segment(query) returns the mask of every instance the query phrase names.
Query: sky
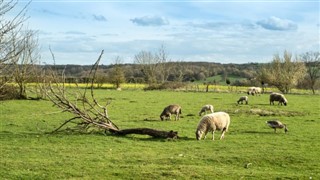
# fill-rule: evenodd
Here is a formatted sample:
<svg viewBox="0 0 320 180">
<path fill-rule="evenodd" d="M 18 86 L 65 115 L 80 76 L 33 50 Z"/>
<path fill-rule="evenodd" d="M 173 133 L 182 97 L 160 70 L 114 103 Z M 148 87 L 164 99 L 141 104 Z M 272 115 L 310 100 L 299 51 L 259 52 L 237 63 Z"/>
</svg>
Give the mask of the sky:
<svg viewBox="0 0 320 180">
<path fill-rule="evenodd" d="M 286 0 L 245 0 L 194 1 L 162 0 L 144 1 L 124 0 L 120 1 L 110 0 L 33 0 L 29 6 L 27 14 L 29 18 L 26 23 L 30 29 L 38 31 L 38 36 L 42 63 L 53 64 L 50 48 L 54 54 L 56 64 L 72 64 L 89 65 L 94 63 L 99 56 L 101 51 L 104 50 L 102 64 L 106 65 L 115 63 L 115 59 L 119 56 L 123 63 L 134 63 L 134 56 L 143 51 L 157 53 L 162 45 L 171 61 L 209 62 L 224 63 L 259 63 L 270 62 L 275 54 L 282 54 L 286 50 L 294 55 L 298 55 L 310 51 L 320 51 L 320 5 L 319 0 L 290 1 Z M 20 0 L 17 9 L 29 2 Z"/>
</svg>

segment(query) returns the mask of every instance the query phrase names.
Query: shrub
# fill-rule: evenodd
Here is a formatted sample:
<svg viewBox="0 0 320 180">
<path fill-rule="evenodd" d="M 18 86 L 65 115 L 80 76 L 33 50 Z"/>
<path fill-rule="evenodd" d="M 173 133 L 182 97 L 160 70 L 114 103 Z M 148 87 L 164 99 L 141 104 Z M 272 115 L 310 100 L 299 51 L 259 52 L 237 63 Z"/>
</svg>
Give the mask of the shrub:
<svg viewBox="0 0 320 180">
<path fill-rule="evenodd" d="M 19 99 L 20 96 L 18 91 L 16 87 L 12 85 L 3 85 L 0 89 L 0 100 L 6 100 L 15 99 Z"/>
</svg>

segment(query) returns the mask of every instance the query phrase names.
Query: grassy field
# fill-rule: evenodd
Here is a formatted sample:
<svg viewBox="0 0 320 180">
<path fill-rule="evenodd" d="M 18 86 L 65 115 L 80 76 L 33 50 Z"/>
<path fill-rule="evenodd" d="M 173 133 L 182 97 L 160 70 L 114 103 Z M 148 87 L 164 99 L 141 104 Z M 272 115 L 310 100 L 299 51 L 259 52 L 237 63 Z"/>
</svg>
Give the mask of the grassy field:
<svg viewBox="0 0 320 180">
<path fill-rule="evenodd" d="M 225 77 L 224 79 L 223 75 L 215 75 L 217 76 L 208 77 L 204 80 L 198 81 L 195 82 L 197 83 L 201 83 L 201 84 L 205 82 L 214 82 L 214 80 L 217 84 L 226 86 L 227 85 L 226 82 Z M 239 76 L 234 76 L 230 75 L 226 78 L 229 79 L 231 83 L 235 82 L 237 80 L 242 81 L 240 80 L 245 80 L 248 78 L 243 78 Z"/>
<path fill-rule="evenodd" d="M 147 136 L 139 135 L 131 135 L 120 137 L 95 131 L 86 134 L 67 130 L 56 134 L 47 134 L 71 116 L 65 113 L 61 113 L 48 101 L 36 101 L 20 100 L 0 102 L 0 117 L 1 127 L 0 131 L 1 145 L 0 179 L 213 179 L 320 179 L 320 132 L 320 95 L 286 95 L 288 102 L 288 106 L 269 106 L 267 93 L 257 97 L 249 96 L 249 105 L 236 105 L 237 98 L 245 94 L 229 93 L 222 93 L 151 91 L 131 90 L 122 91 L 108 90 L 96 90 L 95 94 L 99 102 L 112 98 L 112 102 L 108 109 L 110 118 L 122 129 L 128 128 L 143 127 L 178 131 L 180 138 L 176 140 L 155 139 Z M 231 124 L 224 140 L 219 141 L 220 132 L 216 133 L 216 140 L 212 142 L 210 134 L 206 140 L 196 141 L 195 136 L 195 130 L 200 119 L 198 113 L 203 104 L 213 104 L 216 111 L 227 111 L 231 117 Z M 182 105 L 182 118 L 178 121 L 160 121 L 159 115 L 165 106 L 174 103 Z M 278 119 L 287 124 L 289 131 L 286 135 L 283 130 L 275 134 L 272 129 L 266 126 L 264 122 L 271 119 Z"/>
</svg>

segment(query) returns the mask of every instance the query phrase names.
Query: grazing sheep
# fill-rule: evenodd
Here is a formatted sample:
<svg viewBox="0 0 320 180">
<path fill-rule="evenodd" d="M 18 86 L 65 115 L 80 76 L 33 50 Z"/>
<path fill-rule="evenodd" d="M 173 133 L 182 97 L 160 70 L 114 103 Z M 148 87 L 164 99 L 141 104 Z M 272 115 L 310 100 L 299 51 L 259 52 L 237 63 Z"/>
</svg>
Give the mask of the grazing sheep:
<svg viewBox="0 0 320 180">
<path fill-rule="evenodd" d="M 286 106 L 288 102 L 284 95 L 279 93 L 271 93 L 270 96 L 269 101 L 270 99 L 270 105 L 273 104 L 274 106 L 274 101 L 279 101 L 278 105 L 281 104 L 281 105 L 284 104 Z"/>
<path fill-rule="evenodd" d="M 276 129 L 278 128 L 280 129 L 284 128 L 285 133 L 287 133 L 288 130 L 286 124 L 284 124 L 277 120 L 269 120 L 271 121 L 266 121 L 266 123 L 269 127 L 273 128 L 275 133 L 276 133 Z"/>
<path fill-rule="evenodd" d="M 171 120 L 171 114 L 175 114 L 176 116 L 175 115 L 175 120 L 179 120 L 181 112 L 181 107 L 178 105 L 168 105 L 170 106 L 165 107 L 163 111 L 160 116 L 160 119 L 163 120 L 168 117 L 169 117 L 169 120 Z"/>
<path fill-rule="evenodd" d="M 258 95 L 259 93 L 259 96 L 262 92 L 262 89 L 259 87 L 249 87 L 247 93 L 249 96 L 250 94 L 254 96 L 254 95 Z"/>
<path fill-rule="evenodd" d="M 254 95 L 253 89 L 255 88 L 253 87 L 249 87 L 247 91 L 247 94 L 250 95 L 250 94 Z"/>
<path fill-rule="evenodd" d="M 224 134 L 228 131 L 228 128 L 230 124 L 230 115 L 224 112 L 217 112 L 215 113 L 208 114 L 202 117 L 198 125 L 195 133 L 196 135 L 196 139 L 199 140 L 200 140 L 203 134 L 206 136 L 203 138 L 206 138 L 207 133 L 211 131 L 212 133 L 212 140 L 214 140 L 214 132 L 217 130 L 223 131 L 222 132 L 220 139 L 220 140 L 224 138 Z"/>
<path fill-rule="evenodd" d="M 244 100 L 246 103 L 247 105 L 248 103 L 248 96 L 242 96 L 242 98 L 241 96 L 237 102 L 239 105 L 240 101 L 242 105 Z"/>
<path fill-rule="evenodd" d="M 200 117 L 202 113 L 207 113 L 207 111 L 210 111 L 212 114 L 214 112 L 214 108 L 213 105 L 207 104 L 209 105 L 204 105 L 201 109 L 199 113 L 199 115 Z"/>
</svg>

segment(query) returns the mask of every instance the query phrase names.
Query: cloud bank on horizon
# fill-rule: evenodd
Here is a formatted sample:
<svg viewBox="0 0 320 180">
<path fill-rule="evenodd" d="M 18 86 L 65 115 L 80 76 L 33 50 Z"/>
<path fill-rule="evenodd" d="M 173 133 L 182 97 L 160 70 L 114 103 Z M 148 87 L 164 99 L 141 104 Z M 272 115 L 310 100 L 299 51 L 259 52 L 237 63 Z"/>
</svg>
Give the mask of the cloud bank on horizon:
<svg viewBox="0 0 320 180">
<path fill-rule="evenodd" d="M 212 1 L 157 1 L 153 2 L 141 1 L 121 1 L 117 2 L 105 0 L 96 1 L 48 0 L 33 0 L 29 7 L 28 15 L 30 16 L 28 23 L 29 28 L 39 31 L 39 42 L 41 46 L 42 62 L 52 63 L 49 47 L 54 51 L 57 64 L 93 64 L 102 49 L 105 49 L 102 64 L 112 64 L 114 59 L 118 56 L 122 57 L 125 63 L 133 63 L 134 56 L 143 50 L 155 52 L 163 45 L 172 61 L 200 61 L 226 63 L 270 62 L 273 55 L 287 50 L 295 54 L 299 54 L 309 51 L 320 51 L 320 24 L 319 1 Z M 23 6 L 23 2 L 18 5 Z"/>
</svg>

